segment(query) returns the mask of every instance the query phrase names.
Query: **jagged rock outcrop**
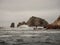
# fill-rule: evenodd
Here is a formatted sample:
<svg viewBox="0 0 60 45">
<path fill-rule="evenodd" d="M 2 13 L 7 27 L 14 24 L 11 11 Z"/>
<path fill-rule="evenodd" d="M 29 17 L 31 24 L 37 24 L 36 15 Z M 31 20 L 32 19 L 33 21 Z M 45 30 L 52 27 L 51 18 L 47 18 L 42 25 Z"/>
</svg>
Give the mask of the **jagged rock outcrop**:
<svg viewBox="0 0 60 45">
<path fill-rule="evenodd" d="M 13 28 L 15 27 L 15 23 L 13 22 L 12 22 L 10 27 Z"/>
<path fill-rule="evenodd" d="M 58 20 L 56 20 L 51 24 L 49 24 L 45 27 L 48 29 L 60 29 L 60 16 L 56 19 Z"/>
<path fill-rule="evenodd" d="M 17 25 L 17 27 L 21 26 L 22 24 L 19 22 Z"/>
<path fill-rule="evenodd" d="M 47 21 L 41 18 L 32 16 L 27 22 L 27 25 L 30 26 L 43 26 L 43 27 L 47 25 L 49 23 Z"/>
<path fill-rule="evenodd" d="M 26 22 L 24 20 L 22 23 L 23 26 L 25 24 L 26 26 Z"/>
<path fill-rule="evenodd" d="M 26 25 L 26 22 L 24 20 L 23 22 L 19 22 L 17 25 L 17 27 L 21 26 L 22 25 Z"/>
</svg>

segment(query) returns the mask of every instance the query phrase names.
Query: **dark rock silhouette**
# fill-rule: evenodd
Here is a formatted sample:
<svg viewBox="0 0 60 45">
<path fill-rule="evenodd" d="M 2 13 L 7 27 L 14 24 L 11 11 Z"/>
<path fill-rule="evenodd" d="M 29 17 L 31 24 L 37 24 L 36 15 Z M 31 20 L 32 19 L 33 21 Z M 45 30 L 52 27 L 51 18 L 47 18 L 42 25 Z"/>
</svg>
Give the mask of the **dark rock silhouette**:
<svg viewBox="0 0 60 45">
<path fill-rule="evenodd" d="M 12 22 L 10 27 L 13 28 L 15 27 L 15 23 L 13 22 Z"/>
<path fill-rule="evenodd" d="M 19 22 L 17 25 L 17 27 L 21 26 L 22 24 Z"/>
<path fill-rule="evenodd" d="M 25 24 L 26 26 L 26 22 L 24 20 L 22 23 L 23 26 Z"/>
<path fill-rule="evenodd" d="M 58 25 L 54 25 L 50 24 L 48 25 L 44 28 L 51 29 L 60 29 L 60 26 Z"/>
<path fill-rule="evenodd" d="M 56 20 L 52 23 L 47 25 L 46 28 L 49 29 L 60 29 L 60 16 L 56 19 L 58 20 Z"/>
<path fill-rule="evenodd" d="M 27 22 L 27 25 L 30 26 L 37 26 L 35 27 L 39 26 L 43 26 L 43 27 L 47 25 L 49 23 L 47 21 L 41 18 L 32 16 Z"/>
<path fill-rule="evenodd" d="M 18 27 L 25 24 L 26 26 L 26 22 L 24 20 L 23 22 L 19 22 L 17 25 L 17 27 Z"/>
</svg>

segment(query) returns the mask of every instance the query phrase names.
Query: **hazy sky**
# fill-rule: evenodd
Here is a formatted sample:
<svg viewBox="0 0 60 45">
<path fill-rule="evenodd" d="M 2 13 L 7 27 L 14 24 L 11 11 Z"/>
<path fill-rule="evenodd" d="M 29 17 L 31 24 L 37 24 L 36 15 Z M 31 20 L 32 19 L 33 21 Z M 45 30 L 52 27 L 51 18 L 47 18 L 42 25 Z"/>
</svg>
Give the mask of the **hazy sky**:
<svg viewBox="0 0 60 45">
<path fill-rule="evenodd" d="M 50 23 L 54 21 L 60 14 L 60 0 L 0 0 L 0 26 L 9 26 L 11 22 L 13 22 L 17 23 L 22 21 L 26 21 L 30 18 L 28 17 L 35 16 L 45 19 Z"/>
</svg>

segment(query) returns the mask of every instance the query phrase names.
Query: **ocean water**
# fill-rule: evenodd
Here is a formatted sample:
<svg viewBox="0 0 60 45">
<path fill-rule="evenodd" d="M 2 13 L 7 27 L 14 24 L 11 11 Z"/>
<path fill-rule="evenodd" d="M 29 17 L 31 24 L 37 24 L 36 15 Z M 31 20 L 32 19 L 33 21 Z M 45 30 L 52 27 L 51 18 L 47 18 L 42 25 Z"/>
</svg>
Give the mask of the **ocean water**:
<svg viewBox="0 0 60 45">
<path fill-rule="evenodd" d="M 60 29 L 48 29 L 50 30 L 43 29 L 36 30 L 28 29 L 23 30 L 25 29 L 15 28 L 1 28 L 0 31 L 0 45 L 60 45 Z"/>
</svg>

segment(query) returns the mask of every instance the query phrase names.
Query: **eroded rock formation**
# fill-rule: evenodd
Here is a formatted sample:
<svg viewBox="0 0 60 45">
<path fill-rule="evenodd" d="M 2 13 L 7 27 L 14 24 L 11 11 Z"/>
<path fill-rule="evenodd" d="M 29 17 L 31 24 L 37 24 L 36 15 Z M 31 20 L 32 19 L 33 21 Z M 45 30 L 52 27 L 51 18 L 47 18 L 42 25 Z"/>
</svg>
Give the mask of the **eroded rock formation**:
<svg viewBox="0 0 60 45">
<path fill-rule="evenodd" d="M 27 25 L 30 26 L 43 26 L 43 27 L 47 25 L 49 23 L 47 21 L 41 18 L 32 16 L 27 22 Z"/>
<path fill-rule="evenodd" d="M 13 22 L 12 22 L 10 27 L 13 28 L 15 27 L 15 23 Z"/>
<path fill-rule="evenodd" d="M 21 26 L 22 25 L 26 25 L 26 22 L 24 20 L 23 22 L 19 22 L 17 25 L 17 27 Z"/>
<path fill-rule="evenodd" d="M 17 25 L 17 27 L 21 26 L 22 24 L 19 22 Z"/>
</svg>

